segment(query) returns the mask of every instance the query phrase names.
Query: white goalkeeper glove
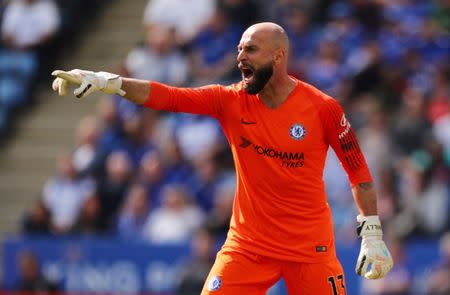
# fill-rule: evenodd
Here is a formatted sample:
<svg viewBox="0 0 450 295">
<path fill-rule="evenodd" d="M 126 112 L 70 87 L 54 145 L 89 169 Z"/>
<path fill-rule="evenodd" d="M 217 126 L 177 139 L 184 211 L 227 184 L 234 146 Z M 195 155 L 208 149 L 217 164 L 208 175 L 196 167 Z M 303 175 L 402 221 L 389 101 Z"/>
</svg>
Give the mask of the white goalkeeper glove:
<svg viewBox="0 0 450 295">
<path fill-rule="evenodd" d="M 393 267 L 393 261 L 390 253 L 382 239 L 382 233 L 381 224 L 378 216 L 364 216 L 358 215 L 356 220 L 360 223 L 357 230 L 357 234 L 362 238 L 361 247 L 355 270 L 357 274 L 366 278 L 367 279 L 376 279 L 384 277 Z"/>
<path fill-rule="evenodd" d="M 122 83 L 122 79 L 119 75 L 106 72 L 95 72 L 75 69 L 70 71 L 66 71 L 56 70 L 52 72 L 52 75 L 56 77 L 52 84 L 53 91 L 58 91 L 58 95 L 66 95 L 69 83 L 74 84 L 79 87 L 74 90 L 74 95 L 78 98 L 83 98 L 99 90 L 109 94 L 117 94 L 124 96 L 126 92 L 121 89 Z"/>
</svg>

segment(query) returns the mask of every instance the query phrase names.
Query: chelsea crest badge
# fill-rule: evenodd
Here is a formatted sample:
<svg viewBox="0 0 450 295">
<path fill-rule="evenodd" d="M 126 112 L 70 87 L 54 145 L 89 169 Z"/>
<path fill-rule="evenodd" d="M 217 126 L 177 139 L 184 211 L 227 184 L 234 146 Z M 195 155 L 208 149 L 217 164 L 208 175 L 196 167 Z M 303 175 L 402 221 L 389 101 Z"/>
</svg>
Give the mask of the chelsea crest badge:
<svg viewBox="0 0 450 295">
<path fill-rule="evenodd" d="M 291 126 L 289 131 L 291 138 L 298 141 L 302 139 L 306 135 L 306 131 L 305 127 L 302 124 L 296 123 Z"/>
<path fill-rule="evenodd" d="M 209 280 L 207 289 L 210 291 L 216 291 L 221 287 L 222 283 L 222 282 L 219 276 L 215 275 L 217 276 L 214 276 Z"/>
</svg>

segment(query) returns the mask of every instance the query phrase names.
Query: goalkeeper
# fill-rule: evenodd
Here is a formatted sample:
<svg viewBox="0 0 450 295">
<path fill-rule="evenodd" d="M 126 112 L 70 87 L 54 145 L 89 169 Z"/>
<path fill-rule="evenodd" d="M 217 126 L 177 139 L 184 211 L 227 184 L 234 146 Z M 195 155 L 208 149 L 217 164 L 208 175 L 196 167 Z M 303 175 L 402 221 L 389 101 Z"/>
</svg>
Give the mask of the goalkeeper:
<svg viewBox="0 0 450 295">
<path fill-rule="evenodd" d="M 68 84 L 76 84 L 75 95 L 82 98 L 96 91 L 122 95 L 128 100 L 152 109 L 208 115 L 219 120 L 230 145 L 237 173 L 237 187 L 228 237 L 217 257 L 203 288 L 202 294 L 264 294 L 279 278 L 284 278 L 289 294 L 319 295 L 326 294 L 346 294 L 344 273 L 335 251 L 331 211 L 327 203 L 324 184 L 322 178 L 327 151 L 330 146 L 335 150 L 350 180 L 355 201 L 359 209 L 357 234 L 362 238 L 360 252 L 355 269 L 357 274 L 369 279 L 377 279 L 385 276 L 393 266 L 392 258 L 382 239 L 382 230 L 377 213 L 376 195 L 365 159 L 360 150 L 356 136 L 339 103 L 312 86 L 287 75 L 289 41 L 283 28 L 273 23 L 259 23 L 248 28 L 243 34 L 238 47 L 237 60 L 243 81 L 229 86 L 211 85 L 198 88 L 178 88 L 151 81 L 135 80 L 104 72 L 93 72 L 81 70 L 54 71 L 53 89 L 63 95 L 67 94 Z"/>
</svg>

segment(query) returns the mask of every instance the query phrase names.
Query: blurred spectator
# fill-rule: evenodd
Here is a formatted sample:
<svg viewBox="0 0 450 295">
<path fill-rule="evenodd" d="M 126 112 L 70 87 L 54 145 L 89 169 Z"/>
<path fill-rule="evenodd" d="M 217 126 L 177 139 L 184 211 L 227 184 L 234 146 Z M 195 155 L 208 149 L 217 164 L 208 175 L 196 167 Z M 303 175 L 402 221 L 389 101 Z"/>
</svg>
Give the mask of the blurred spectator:
<svg viewBox="0 0 450 295">
<path fill-rule="evenodd" d="M 218 121 L 209 117 L 189 114 L 173 114 L 169 116 L 168 128 L 175 138 L 176 143 L 180 149 L 181 156 L 191 164 L 201 157 L 207 157 L 212 155 L 226 143 Z"/>
<path fill-rule="evenodd" d="M 182 54 L 176 46 L 175 33 L 173 29 L 163 26 L 153 26 L 146 29 L 146 39 L 143 46 L 133 49 L 126 58 L 125 65 L 126 75 L 138 79 L 152 80 L 176 86 L 181 86 L 187 83 L 188 75 L 188 62 L 186 56 Z"/>
<path fill-rule="evenodd" d="M 190 261 L 185 264 L 180 275 L 178 284 L 177 285 L 175 293 L 177 295 L 193 295 L 200 294 L 204 283 L 211 268 L 214 263 L 216 250 L 213 236 L 206 230 L 201 228 L 202 229 L 197 230 L 192 239 L 191 244 L 191 250 Z"/>
<path fill-rule="evenodd" d="M 97 115 L 100 123 L 99 123 L 102 136 L 111 132 L 117 133 L 116 132 L 120 131 L 121 127 L 120 117 L 119 114 L 118 107 L 115 101 L 109 96 L 103 96 L 99 101 L 97 108 Z"/>
<path fill-rule="evenodd" d="M 135 105 L 130 103 L 124 103 L 115 100 L 109 97 L 101 100 L 98 109 L 100 117 L 100 135 L 98 141 L 98 162 L 97 166 L 102 166 L 108 155 L 114 151 L 120 150 L 126 152 L 131 161 L 133 167 L 137 167 L 143 155 L 148 151 L 154 148 L 151 137 L 157 116 L 157 113 L 151 110 L 143 110 Z M 99 172 L 104 172 L 102 168 Z"/>
<path fill-rule="evenodd" d="M 205 212 L 209 212 L 213 205 L 215 192 L 218 188 L 223 180 L 224 176 L 221 172 L 217 162 L 212 155 L 210 156 L 206 155 L 202 157 L 198 157 L 193 163 L 194 167 L 194 174 L 189 183 L 189 184 L 195 195 L 197 205 Z"/>
<path fill-rule="evenodd" d="M 29 292 L 35 292 L 41 294 L 48 294 L 45 292 L 55 292 L 59 291 L 58 286 L 44 277 L 41 272 L 39 263 L 38 259 L 35 254 L 29 251 L 24 251 L 19 254 L 19 262 L 20 280 L 17 285 L 16 291 Z"/>
<path fill-rule="evenodd" d="M 428 120 L 432 123 L 444 116 L 450 114 L 450 74 L 447 78 L 444 70 L 439 70 L 434 77 L 433 89 L 430 95 L 427 113 Z"/>
<path fill-rule="evenodd" d="M 3 21 L 3 17 L 4 11 L 6 7 L 7 3 L 7 1 L 3 1 L 3 0 L 0 3 L 0 23 L 4 22 Z"/>
<path fill-rule="evenodd" d="M 149 197 L 153 207 L 159 207 L 161 203 L 161 189 L 167 184 L 185 184 L 189 186 L 189 190 L 192 191 L 191 183 L 194 178 L 194 169 L 192 166 L 181 154 L 179 146 L 171 135 L 167 134 L 167 129 L 161 129 L 154 135 L 159 139 L 158 146 L 158 150 L 153 150 L 146 153 L 141 161 L 137 177 L 138 181 L 146 185 L 149 193 Z M 159 131 L 166 132 L 166 134 L 160 134 Z"/>
<path fill-rule="evenodd" d="M 236 47 L 240 39 L 242 31 L 242 27 L 238 24 L 232 22 L 223 10 L 216 10 L 208 22 L 208 25 L 201 30 L 193 41 L 192 47 L 193 59 L 192 67 L 193 73 L 194 84 L 202 85 L 209 83 L 216 83 L 220 81 L 225 81 L 231 78 L 232 72 L 236 70 Z"/>
<path fill-rule="evenodd" d="M 299 7 L 299 3 L 302 9 L 310 16 L 314 15 L 314 11 L 318 5 L 317 1 L 309 0 L 304 0 L 300 1 L 294 0 L 275 0 L 277 1 L 269 0 L 260 0 L 257 2 L 261 2 L 259 5 L 262 14 L 261 21 L 267 20 L 269 21 L 273 21 L 283 26 L 287 24 L 284 22 L 288 17 L 290 11 L 296 7 Z"/>
<path fill-rule="evenodd" d="M 434 153 L 440 153 L 439 146 L 435 143 L 431 145 L 431 150 L 419 150 L 411 154 L 409 158 L 404 160 L 401 166 L 401 177 L 399 180 L 402 210 L 397 217 L 397 225 L 401 230 L 402 234 L 436 235 L 445 230 L 449 219 L 449 212 L 448 210 L 450 202 L 449 195 L 448 178 L 439 177 L 435 174 L 438 170 L 434 169 L 436 164 L 435 160 L 442 162 L 441 154 Z"/>
<path fill-rule="evenodd" d="M 299 78 L 303 78 L 307 65 L 307 61 L 314 55 L 314 51 L 317 45 L 319 33 L 312 27 L 309 14 L 302 6 L 297 5 L 290 7 L 290 8 L 284 21 L 286 33 L 288 34 L 290 42 L 290 60 L 289 73 Z"/>
<path fill-rule="evenodd" d="M 371 171 L 377 190 L 381 189 L 380 177 L 384 169 L 389 166 L 393 159 L 392 155 L 390 153 L 392 149 L 388 135 L 385 131 L 388 124 L 386 115 L 375 102 L 376 101 L 370 100 L 364 102 L 369 109 L 366 116 L 367 120 L 366 124 L 358 131 L 361 150 L 364 152 L 366 160 Z"/>
<path fill-rule="evenodd" d="M 350 218 L 350 216 L 354 216 L 357 211 L 356 207 L 352 201 L 352 195 L 350 185 L 346 175 L 340 171 L 342 171 L 342 167 L 335 153 L 331 150 L 328 154 L 325 165 L 324 180 L 326 187 L 327 199 L 332 209 L 332 213 L 335 230 L 335 237 L 337 241 L 347 243 L 353 240 L 355 235 L 354 224 L 354 218 Z"/>
<path fill-rule="evenodd" d="M 440 247 L 441 255 L 440 264 L 436 265 L 429 275 L 427 279 L 427 295 L 445 295 L 450 294 L 450 280 L 448 279 L 450 276 L 450 232 L 448 232 L 442 236 L 440 240 Z"/>
<path fill-rule="evenodd" d="M 257 22 L 260 16 L 260 5 L 258 6 L 255 0 L 217 0 L 218 4 L 217 8 L 225 12 L 231 22 L 238 24 L 243 28 L 247 27 Z"/>
<path fill-rule="evenodd" d="M 182 183 L 188 181 L 192 176 L 194 172 L 193 165 L 182 155 L 180 146 L 176 141 L 173 134 L 168 133 L 164 139 L 160 137 L 159 153 L 161 157 L 161 163 L 164 165 L 166 173 L 166 182 L 173 183 Z M 160 130 L 160 132 L 167 132 L 167 128 L 163 130 Z M 157 136 L 161 135 L 158 132 Z"/>
<path fill-rule="evenodd" d="M 400 20 L 400 16 L 396 14 L 389 12 L 384 12 L 384 16 L 385 20 L 378 34 L 377 39 L 381 49 L 381 53 L 383 58 L 386 63 L 394 65 L 400 61 L 402 55 L 410 48 L 411 44 L 409 43 L 410 39 L 401 25 Z"/>
<path fill-rule="evenodd" d="M 397 178 L 396 171 L 392 165 L 389 165 L 389 167 L 386 167 L 380 171 L 376 184 L 379 188 L 377 196 L 377 206 L 379 211 L 379 215 L 382 223 L 386 223 L 388 227 L 396 228 L 391 222 L 396 218 L 399 211 L 399 203 L 397 183 Z"/>
<path fill-rule="evenodd" d="M 431 132 L 431 127 L 429 123 L 426 119 L 425 98 L 421 90 L 413 87 L 408 87 L 402 94 L 402 101 L 403 103 L 397 115 L 395 116 L 392 128 L 392 137 L 391 139 L 394 144 L 394 148 L 398 155 L 408 155 L 414 151 L 420 149 L 423 145 L 427 137 Z"/>
<path fill-rule="evenodd" d="M 354 8 L 354 16 L 364 27 L 367 32 L 371 34 L 376 34 L 382 22 L 382 1 L 374 0 L 355 0 L 351 1 Z"/>
<path fill-rule="evenodd" d="M 430 95 L 430 100 L 428 106 L 428 119 L 433 124 L 432 131 L 439 143 L 443 145 L 444 151 L 445 154 L 450 155 L 450 75 L 443 70 L 437 72 L 434 81 L 434 85 L 432 93 Z M 447 166 L 450 166 L 450 161 L 447 161 Z"/>
<path fill-rule="evenodd" d="M 151 204 L 149 201 L 148 194 L 147 190 L 145 186 L 140 184 L 133 184 L 128 191 L 125 200 L 124 204 L 117 219 L 117 231 L 120 236 L 126 238 L 135 239 L 143 236 L 143 229 L 148 217 L 151 208 Z"/>
<path fill-rule="evenodd" d="M 192 204 L 192 199 L 184 188 L 178 185 L 168 185 L 163 189 L 161 197 L 162 201 L 161 207 L 154 209 L 150 214 L 144 228 L 144 238 L 151 242 L 159 244 L 166 243 L 180 243 L 188 241 L 193 232 L 200 227 L 204 219 L 204 215 L 199 208 Z"/>
<path fill-rule="evenodd" d="M 38 49 L 53 37 L 59 28 L 60 20 L 59 12 L 55 3 L 51 0 L 16 0 L 8 2 L 4 12 L 3 21 L 1 25 L 1 37 L 3 45 L 0 49 L 0 117 L 11 111 L 26 102 L 29 89 L 36 73 L 39 65 Z M 6 118 L 0 118 L 0 122 L 6 122 Z"/>
<path fill-rule="evenodd" d="M 87 197 L 94 191 L 95 187 L 94 182 L 88 178 L 77 178 L 75 169 L 71 155 L 66 153 L 64 153 L 59 155 L 57 163 L 57 175 L 48 181 L 45 186 L 43 192 L 43 202 L 46 208 L 50 211 L 52 224 L 53 229 L 58 233 L 66 233 L 74 224 L 82 206 Z"/>
<path fill-rule="evenodd" d="M 2 25 L 2 38 L 7 48 L 21 50 L 33 48 L 42 44 L 50 39 L 55 34 L 58 29 L 60 21 L 59 11 L 53 0 L 14 0 L 9 2 L 5 10 Z"/>
<path fill-rule="evenodd" d="M 434 122 L 433 127 L 433 133 L 437 140 L 442 144 L 445 149 L 446 158 L 450 155 L 450 113 L 449 113 L 445 115 L 440 117 Z M 449 158 L 447 158 L 447 165 L 448 167 L 450 165 Z"/>
<path fill-rule="evenodd" d="M 372 41 L 367 41 L 355 48 L 350 50 L 348 55 L 344 61 L 344 67 L 347 72 L 347 74 L 353 78 L 352 88 L 349 94 L 350 98 L 363 94 L 377 90 L 381 82 L 382 68 L 382 63 L 379 45 L 375 41 L 371 40 Z"/>
<path fill-rule="evenodd" d="M 405 51 L 401 58 L 402 66 L 402 73 L 405 85 L 405 86 L 409 85 L 413 86 L 418 89 L 424 93 L 431 92 L 433 87 L 432 83 L 432 79 L 435 73 L 436 69 L 433 65 L 424 59 L 424 58 L 417 49 L 412 48 Z"/>
<path fill-rule="evenodd" d="M 339 50 L 344 58 L 348 56 L 350 50 L 360 46 L 364 38 L 364 33 L 360 24 L 355 19 L 352 5 L 347 1 L 336 1 L 326 10 L 329 15 L 329 20 L 325 26 L 322 34 L 325 39 L 335 42 L 339 46 Z"/>
<path fill-rule="evenodd" d="M 116 150 L 121 150 L 125 151 L 128 155 L 131 161 L 133 168 L 138 166 L 144 154 L 150 150 L 154 149 L 154 145 L 149 138 L 149 134 L 151 134 L 150 129 L 154 127 L 152 124 L 146 124 L 145 118 L 148 113 L 145 109 L 144 111 L 129 112 L 124 114 L 122 126 L 122 135 L 119 141 L 114 148 Z"/>
<path fill-rule="evenodd" d="M 175 30 L 177 44 L 186 44 L 190 42 L 204 25 L 213 13 L 215 8 L 215 0 L 150 0 L 148 3 L 144 13 L 144 24 L 149 27 L 160 26 L 172 28 Z"/>
<path fill-rule="evenodd" d="M 426 18 L 421 24 L 419 34 L 418 36 L 415 36 L 413 45 L 418 51 L 421 56 L 422 56 L 426 63 L 430 63 L 438 65 L 441 64 L 448 64 L 450 61 L 449 57 L 450 45 L 450 41 L 448 32 L 446 33 L 438 26 L 437 22 L 430 18 Z"/>
<path fill-rule="evenodd" d="M 431 6 L 429 1 L 403 0 L 397 0 L 393 1 L 384 1 L 384 15 L 391 17 L 395 17 L 401 23 L 402 27 L 411 32 L 418 32 L 419 28 L 423 23 L 424 19 L 430 14 L 431 10 Z"/>
<path fill-rule="evenodd" d="M 102 211 L 102 217 L 109 224 L 113 222 L 113 220 L 116 216 L 117 211 L 121 205 L 125 194 L 132 180 L 132 163 L 127 153 L 120 151 L 115 151 L 109 155 L 106 161 L 106 175 L 100 179 L 97 192 L 99 197 Z"/>
<path fill-rule="evenodd" d="M 90 174 L 96 170 L 98 163 L 98 158 L 99 156 L 97 147 L 99 135 L 99 125 L 96 117 L 90 116 L 81 119 L 77 127 L 75 140 L 76 144 L 75 148 L 73 152 L 73 161 L 75 169 L 78 175 L 82 175 L 81 176 Z"/>
<path fill-rule="evenodd" d="M 51 233 L 51 226 L 50 213 L 48 209 L 43 204 L 42 200 L 37 200 L 33 205 L 30 211 L 25 216 L 23 220 L 22 227 L 22 232 L 26 234 L 33 235 L 46 235 Z"/>
<path fill-rule="evenodd" d="M 412 275 L 405 261 L 405 258 L 407 254 L 402 241 L 398 240 L 391 240 L 389 247 L 394 262 L 394 266 L 390 273 L 385 278 L 374 280 L 363 280 L 362 287 L 362 294 L 369 295 L 407 295 L 411 294 Z"/>
<path fill-rule="evenodd" d="M 335 41 L 324 39 L 318 44 L 318 54 L 310 60 L 305 69 L 305 78 L 316 87 L 328 94 L 337 97 L 342 97 L 342 88 L 345 77 L 346 79 L 346 74 L 341 64 L 342 57 L 339 46 Z"/>
<path fill-rule="evenodd" d="M 225 238 L 229 228 L 232 211 L 234 196 L 236 188 L 235 180 L 232 181 L 224 182 L 215 190 L 213 198 L 213 206 L 206 218 L 205 222 L 205 226 L 208 230 L 211 233 L 218 238 Z"/>
<path fill-rule="evenodd" d="M 89 235 L 94 236 L 103 234 L 107 232 L 108 225 L 102 215 L 99 198 L 96 194 L 91 194 L 85 201 L 82 207 L 76 222 L 71 231 L 72 233 L 80 235 Z"/>
<path fill-rule="evenodd" d="M 149 200 L 154 207 L 160 206 L 161 203 L 160 196 L 161 189 L 167 184 L 167 173 L 164 166 L 162 162 L 161 155 L 156 151 L 148 151 L 144 156 L 141 161 L 139 169 L 137 178 L 142 184 L 146 186 L 147 194 Z"/>
<path fill-rule="evenodd" d="M 123 129 L 121 118 L 119 114 L 118 105 L 110 96 L 105 96 L 100 99 L 97 107 L 99 132 L 96 149 L 96 152 L 98 156 L 98 163 L 93 163 L 97 170 L 93 171 L 96 177 L 99 177 L 105 173 L 105 164 L 107 156 L 118 146 L 120 145 Z"/>
<path fill-rule="evenodd" d="M 436 0 L 438 1 L 433 1 L 434 7 L 434 16 L 437 22 L 448 32 L 450 32 L 450 1 L 446 0 Z"/>
</svg>

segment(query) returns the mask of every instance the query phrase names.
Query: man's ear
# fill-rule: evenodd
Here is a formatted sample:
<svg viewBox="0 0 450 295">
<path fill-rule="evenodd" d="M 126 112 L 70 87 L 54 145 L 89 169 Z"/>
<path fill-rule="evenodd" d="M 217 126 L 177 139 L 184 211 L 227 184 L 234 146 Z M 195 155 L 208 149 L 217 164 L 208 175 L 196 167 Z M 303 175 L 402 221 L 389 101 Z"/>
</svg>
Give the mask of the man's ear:
<svg viewBox="0 0 450 295">
<path fill-rule="evenodd" d="M 274 64 L 278 64 L 281 63 L 285 56 L 285 50 L 281 49 L 283 48 L 279 48 L 275 51 L 273 59 Z"/>
</svg>

